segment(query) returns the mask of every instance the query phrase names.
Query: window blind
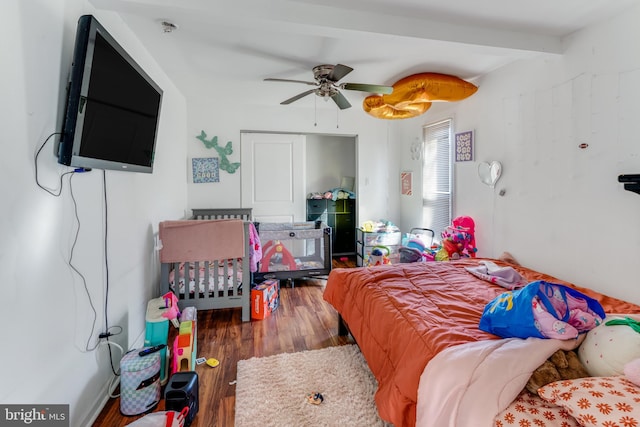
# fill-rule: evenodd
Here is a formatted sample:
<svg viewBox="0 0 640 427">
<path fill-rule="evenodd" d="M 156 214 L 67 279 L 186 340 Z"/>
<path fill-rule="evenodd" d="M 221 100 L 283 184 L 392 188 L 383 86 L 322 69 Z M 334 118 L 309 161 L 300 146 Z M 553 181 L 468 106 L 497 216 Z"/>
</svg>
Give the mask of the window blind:
<svg viewBox="0 0 640 427">
<path fill-rule="evenodd" d="M 424 126 L 423 131 L 423 195 L 423 205 L 422 222 L 426 228 L 433 229 L 437 238 L 442 232 L 451 222 L 452 201 L 451 164 L 451 119 Z"/>
</svg>

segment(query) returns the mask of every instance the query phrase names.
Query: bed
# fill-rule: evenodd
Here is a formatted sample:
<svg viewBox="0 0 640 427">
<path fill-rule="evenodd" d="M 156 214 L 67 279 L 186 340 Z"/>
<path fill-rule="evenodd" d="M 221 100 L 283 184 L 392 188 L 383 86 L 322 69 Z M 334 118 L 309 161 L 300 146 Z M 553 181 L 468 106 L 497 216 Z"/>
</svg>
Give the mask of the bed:
<svg viewBox="0 0 640 427">
<path fill-rule="evenodd" d="M 506 289 L 470 274 L 465 268 L 477 266 L 482 259 L 465 259 L 457 261 L 418 263 L 348 269 L 339 267 L 330 273 L 323 297 L 339 312 L 342 333 L 348 330 L 356 341 L 378 382 L 375 398 L 380 417 L 396 426 L 491 426 L 495 417 L 516 398 L 534 369 L 559 348 L 575 347 L 578 343 L 533 338 L 503 340 L 494 335 L 481 331 L 478 326 L 485 305 Z M 500 266 L 511 266 L 529 282 L 539 280 L 568 285 L 598 300 L 607 313 L 640 313 L 640 307 L 576 286 L 539 272 L 498 260 L 489 260 Z M 462 366 L 470 369 L 469 376 L 461 380 Z M 507 372 L 512 366 L 520 372 Z M 482 368 L 490 369 L 480 376 Z"/>
<path fill-rule="evenodd" d="M 177 296 L 179 308 L 194 307 L 200 310 L 206 310 L 238 307 L 242 309 L 242 321 L 250 321 L 251 247 L 250 243 L 252 236 L 251 209 L 194 209 L 192 219 L 177 221 L 164 221 L 160 223 L 161 295 L 171 291 Z"/>
</svg>

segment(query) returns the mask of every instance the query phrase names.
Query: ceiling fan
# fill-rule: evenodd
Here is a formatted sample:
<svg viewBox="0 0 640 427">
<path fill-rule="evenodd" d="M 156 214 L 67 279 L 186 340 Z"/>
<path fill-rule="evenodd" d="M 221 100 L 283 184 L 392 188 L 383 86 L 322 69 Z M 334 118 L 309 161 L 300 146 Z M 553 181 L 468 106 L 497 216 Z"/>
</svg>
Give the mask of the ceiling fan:
<svg viewBox="0 0 640 427">
<path fill-rule="evenodd" d="M 331 65 L 317 65 L 312 69 L 314 76 L 315 82 L 288 79 L 270 78 L 263 79 L 266 81 L 291 82 L 311 85 L 316 87 L 301 93 L 282 102 L 281 105 L 287 105 L 308 95 L 314 93 L 318 96 L 332 99 L 340 109 L 350 108 L 351 105 L 344 95 L 340 92 L 340 89 L 361 91 L 382 94 L 391 94 L 394 89 L 390 86 L 355 83 L 337 83 L 354 69 L 343 64 Z"/>
</svg>

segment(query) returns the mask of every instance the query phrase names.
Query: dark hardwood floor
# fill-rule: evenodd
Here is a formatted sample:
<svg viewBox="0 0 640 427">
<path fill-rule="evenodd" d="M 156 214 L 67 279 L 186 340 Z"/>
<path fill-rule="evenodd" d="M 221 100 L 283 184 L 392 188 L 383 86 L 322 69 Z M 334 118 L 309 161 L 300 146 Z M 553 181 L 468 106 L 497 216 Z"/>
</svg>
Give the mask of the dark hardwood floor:
<svg viewBox="0 0 640 427">
<path fill-rule="evenodd" d="M 286 281 L 281 281 L 280 306 L 271 316 L 263 320 L 242 322 L 240 309 L 198 311 L 198 357 L 217 358 L 221 364 L 213 369 L 205 364 L 196 367 L 199 383 L 199 410 L 191 425 L 195 427 L 216 426 L 225 427 L 234 426 L 235 408 L 235 385 L 237 361 L 250 358 L 268 356 L 286 352 L 296 352 L 354 343 L 352 337 L 338 337 L 338 314 L 322 297 L 325 281 L 317 279 L 296 280 L 294 288 L 288 286 Z M 93 426 L 126 426 L 141 417 L 123 416 L 119 410 L 119 399 L 110 399 Z M 352 267 L 355 263 L 354 259 L 344 260 L 334 260 L 334 267 Z M 163 399 L 155 410 L 165 410 Z"/>
</svg>

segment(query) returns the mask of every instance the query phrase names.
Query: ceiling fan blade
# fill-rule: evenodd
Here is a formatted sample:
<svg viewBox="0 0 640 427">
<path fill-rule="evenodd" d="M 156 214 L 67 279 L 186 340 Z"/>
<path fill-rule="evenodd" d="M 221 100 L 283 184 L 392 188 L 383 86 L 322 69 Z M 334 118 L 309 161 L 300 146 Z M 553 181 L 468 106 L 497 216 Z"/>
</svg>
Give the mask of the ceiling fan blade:
<svg viewBox="0 0 640 427">
<path fill-rule="evenodd" d="M 333 100 L 341 110 L 346 109 L 351 107 L 351 105 L 344 95 L 343 95 L 339 92 L 338 92 L 330 98 L 334 99 Z"/>
<path fill-rule="evenodd" d="M 361 91 L 379 94 L 391 94 L 393 91 L 393 87 L 389 86 L 379 85 L 366 84 L 356 83 L 345 83 L 340 85 L 341 89 Z"/>
<path fill-rule="evenodd" d="M 350 67 L 342 64 L 336 64 L 330 74 L 329 74 L 326 79 L 331 81 L 336 82 L 341 79 L 352 71 L 354 69 Z"/>
<path fill-rule="evenodd" d="M 317 83 L 316 82 L 312 82 L 297 80 L 286 79 L 274 78 L 265 78 L 264 81 L 270 81 L 285 82 L 289 82 L 300 83 L 310 85 L 317 85 Z"/>
<path fill-rule="evenodd" d="M 287 105 L 310 94 L 315 92 L 317 90 L 315 89 L 310 89 L 310 90 L 303 92 L 299 94 L 280 103 L 282 105 Z"/>
</svg>

